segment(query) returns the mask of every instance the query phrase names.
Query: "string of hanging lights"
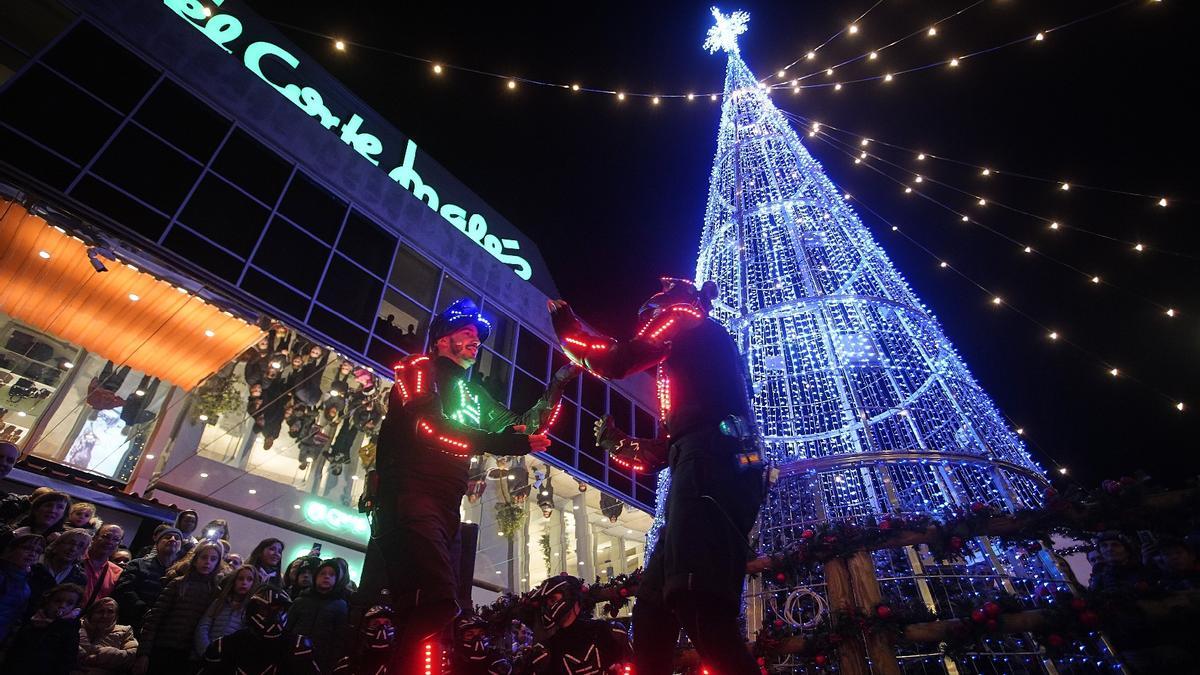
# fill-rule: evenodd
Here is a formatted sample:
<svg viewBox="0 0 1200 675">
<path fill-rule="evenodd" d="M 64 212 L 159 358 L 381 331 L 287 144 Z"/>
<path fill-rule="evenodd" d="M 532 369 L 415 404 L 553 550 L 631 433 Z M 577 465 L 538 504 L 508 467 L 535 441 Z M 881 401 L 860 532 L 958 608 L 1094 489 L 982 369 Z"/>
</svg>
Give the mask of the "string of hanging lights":
<svg viewBox="0 0 1200 675">
<path fill-rule="evenodd" d="M 1169 403 L 1180 412 L 1184 412 L 1186 408 L 1184 403 L 1134 376 L 1111 361 L 1096 354 L 1077 342 L 1069 338 L 1058 328 L 1050 326 L 1016 305 L 1012 301 L 976 279 L 912 236 L 861 200 L 853 197 L 855 204 L 888 227 L 889 231 L 900 236 L 912 244 L 935 261 L 939 269 L 949 270 L 979 290 L 989 298 L 988 303 L 995 308 L 1009 309 L 1038 328 L 1046 339 L 1051 342 L 1069 345 L 1096 363 L 1112 378 L 1121 378 L 1130 380 L 1152 392 Z M 1024 435 L 1024 429 L 1013 424 L 1019 435 Z M 1060 467 L 1063 466 L 1051 457 L 1052 462 Z"/>
<path fill-rule="evenodd" d="M 893 176 L 864 160 L 873 157 L 863 150 L 857 154 L 848 150 L 838 141 L 823 137 L 819 131 L 809 131 L 809 137 L 815 137 L 853 160 L 855 165 L 865 166 L 904 189 L 904 194 L 914 194 L 935 204 L 959 217 L 960 221 L 973 225 L 991 233 L 1020 248 L 1024 253 L 1041 257 L 1070 271 L 1093 284 L 1106 286 L 1125 293 L 1143 302 L 1153 306 L 1168 317 L 1173 318 L 1179 314 L 1178 310 L 1174 307 L 1166 305 L 1116 284 L 1094 272 L 1084 270 L 1010 236 L 949 205 L 908 183 Z M 977 203 L 981 206 L 994 203 L 980 196 Z M 934 182 L 918 175 L 915 183 Z M 791 116 L 789 112 L 784 116 Z"/>
<path fill-rule="evenodd" d="M 1143 0 L 1126 0 L 1078 18 L 994 46 L 905 69 L 849 80 L 808 83 L 802 81 L 822 75 L 833 78 L 837 69 L 862 60 L 875 61 L 881 52 L 912 38 L 924 35 L 931 38 L 939 35 L 939 26 L 985 2 L 978 0 L 930 24 L 883 45 L 830 66 L 788 79 L 788 71 L 801 62 L 815 60 L 818 51 L 839 37 L 859 34 L 861 20 L 881 4 L 879 0 L 864 13 L 801 57 L 779 69 L 773 76 L 786 81 L 768 85 L 769 76 L 758 81 L 768 92 L 790 88 L 797 94 L 805 88 L 832 88 L 840 92 L 844 85 L 879 81 L 890 83 L 898 76 L 940 67 L 959 67 L 963 61 L 1027 42 L 1042 42 L 1050 34 L 1114 11 Z M 434 76 L 439 77 L 454 71 L 472 74 L 501 81 L 506 91 L 515 91 L 521 86 L 535 86 L 561 90 L 576 94 L 594 94 L 615 97 L 619 103 L 631 98 L 647 100 L 655 107 L 669 99 L 719 101 L 726 95 L 721 91 L 664 93 L 647 91 L 614 89 L 585 85 L 579 82 L 559 82 L 453 64 L 314 30 L 286 22 L 272 21 L 276 26 L 329 41 L 336 51 L 343 52 L 353 47 L 425 64 Z"/>
<path fill-rule="evenodd" d="M 1019 44 L 1044 41 L 1049 34 L 1104 15 L 1141 0 L 1125 0 L 1117 4 L 1055 26 L 1013 39 L 998 45 L 908 68 L 854 79 L 808 84 L 800 84 L 804 80 L 821 75 L 833 78 L 838 68 L 864 59 L 876 61 L 879 52 L 909 38 L 922 34 L 932 37 L 937 34 L 936 25 L 915 31 L 883 47 L 855 56 L 840 63 L 793 78 L 789 81 L 770 85 L 769 90 L 791 88 L 797 95 L 802 89 L 832 88 L 838 92 L 846 85 L 880 81 L 890 84 L 897 76 L 943 67 L 957 68 L 966 60 L 1001 50 Z M 963 12 L 980 3 L 976 3 L 958 12 Z"/>
<path fill-rule="evenodd" d="M 980 206 L 993 205 L 1041 222 L 1051 231 L 1070 230 L 1119 244 L 1138 254 L 1150 251 L 1188 259 L 1200 260 L 1200 257 L 1189 253 L 1151 246 L 1140 240 L 1126 239 L 1076 226 L 997 201 L 933 178 L 926 174 L 911 173 L 912 184 L 929 183 L 937 185 L 969 198 Z M 786 112 L 784 114 L 810 128 L 809 137 L 826 136 L 822 139 L 848 149 L 851 145 L 824 133 L 825 124 L 814 122 L 802 116 Z M 877 141 L 863 137 L 858 143 L 856 164 L 860 164 L 869 159 L 873 159 L 908 174 L 909 170 L 900 164 L 890 161 L 875 153 L 860 149 Z M 996 175 L 997 171 L 985 168 L 980 173 L 985 176 Z M 955 212 L 963 222 L 970 222 L 970 218 L 964 213 Z M 901 182 L 907 193 L 912 193 L 913 189 L 911 185 Z M 1165 204 L 1165 197 L 1156 203 Z M 916 157 L 928 157 L 924 152 Z M 1075 184 L 1061 183 L 1065 186 Z"/>
<path fill-rule="evenodd" d="M 938 27 L 951 20 L 982 4 L 986 0 L 976 0 L 970 4 L 928 25 L 913 31 L 882 46 L 852 57 L 834 65 L 819 69 L 795 78 L 789 83 L 772 85 L 776 87 L 795 86 L 797 81 L 804 80 L 822 74 L 832 76 L 837 68 L 866 59 L 872 61 L 878 59 L 880 53 L 912 38 L 922 35 L 933 37 L 938 34 Z M 803 60 L 815 61 L 819 50 L 828 44 L 834 38 L 830 38 L 814 49 L 808 50 L 806 54 L 778 70 L 774 75 L 778 78 L 785 78 L 788 70 Z M 857 23 L 862 17 L 858 19 L 833 37 L 846 33 L 853 35 L 859 32 Z M 764 83 L 769 80 L 770 76 L 759 80 Z"/>
<path fill-rule="evenodd" d="M 864 145 L 882 146 L 897 151 L 918 161 L 938 161 L 972 170 L 985 178 L 1000 175 L 1053 185 L 1056 190 L 1062 190 L 1063 180 L 1034 175 L 1006 169 L 1002 170 L 991 166 L 954 158 L 902 145 L 845 129 L 834 125 L 822 120 L 820 130 L 830 130 Z M 1070 190 L 1082 190 L 1099 192 L 1150 200 L 1159 207 L 1166 208 L 1169 204 L 1180 200 L 1176 198 L 1169 199 L 1165 196 L 1123 189 L 1071 182 L 1067 183 Z M 797 113 L 796 118 L 803 119 L 806 125 L 811 125 L 815 120 L 805 118 Z"/>
</svg>

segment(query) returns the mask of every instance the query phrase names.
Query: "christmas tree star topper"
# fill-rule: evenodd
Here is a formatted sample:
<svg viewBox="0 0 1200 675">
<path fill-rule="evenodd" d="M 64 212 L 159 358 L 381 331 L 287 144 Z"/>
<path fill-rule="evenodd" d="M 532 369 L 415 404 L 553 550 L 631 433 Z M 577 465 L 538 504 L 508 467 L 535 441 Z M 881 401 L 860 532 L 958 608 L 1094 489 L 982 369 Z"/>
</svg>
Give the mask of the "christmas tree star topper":
<svg viewBox="0 0 1200 675">
<path fill-rule="evenodd" d="M 711 53 L 721 50 L 733 53 L 739 53 L 737 42 L 737 36 L 747 31 L 746 25 L 750 18 L 748 13 L 744 11 L 736 11 L 728 15 L 723 14 L 717 7 L 712 7 L 711 11 L 716 22 L 714 26 L 709 29 L 706 40 L 703 47 Z"/>
</svg>

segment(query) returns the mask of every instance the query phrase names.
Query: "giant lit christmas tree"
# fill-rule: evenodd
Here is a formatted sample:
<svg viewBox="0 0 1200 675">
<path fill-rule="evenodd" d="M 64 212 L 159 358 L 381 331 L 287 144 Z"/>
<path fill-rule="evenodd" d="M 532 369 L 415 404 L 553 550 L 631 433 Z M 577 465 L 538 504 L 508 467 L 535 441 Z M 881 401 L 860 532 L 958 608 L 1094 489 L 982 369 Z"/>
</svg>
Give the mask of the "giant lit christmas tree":
<svg viewBox="0 0 1200 675">
<path fill-rule="evenodd" d="M 722 292 L 714 315 L 731 331 L 747 359 L 758 425 L 781 476 L 763 507 L 758 536 L 761 553 L 784 551 L 814 526 L 876 524 L 882 519 L 953 514 L 980 510 L 1011 512 L 1039 506 L 1047 483 L 1042 472 L 956 352 L 932 313 L 922 304 L 856 214 L 848 198 L 827 177 L 742 59 L 736 42 L 749 17 L 740 11 L 728 17 L 713 10 L 717 23 L 704 47 L 728 54 L 723 106 L 696 273 L 697 281 L 715 280 Z M 968 539 L 950 561 L 932 555 L 924 545 L 875 552 L 871 558 L 885 600 L 918 605 L 943 619 L 963 612 L 964 602 L 996 590 L 1018 597 L 1031 597 L 1039 586 L 1064 580 L 1054 559 L 980 538 Z M 1030 635 L 987 641 L 985 652 L 950 657 L 937 651 L 898 648 L 902 667 L 913 672 L 1041 672 L 1055 668 Z M 822 607 L 823 580 L 818 572 L 811 578 L 756 582 L 749 592 L 747 619 L 752 632 L 764 619 L 803 627 Z M 802 601 L 814 605 L 806 618 L 792 609 Z M 1084 650 L 1105 657 L 1103 649 L 1091 644 Z"/>
</svg>

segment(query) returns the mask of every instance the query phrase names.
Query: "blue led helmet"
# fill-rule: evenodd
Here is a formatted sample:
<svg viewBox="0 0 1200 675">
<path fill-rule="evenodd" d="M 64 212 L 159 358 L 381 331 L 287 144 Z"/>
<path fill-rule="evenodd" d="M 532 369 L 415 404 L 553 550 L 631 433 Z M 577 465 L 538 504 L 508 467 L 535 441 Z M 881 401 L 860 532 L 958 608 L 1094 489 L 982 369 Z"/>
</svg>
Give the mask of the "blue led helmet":
<svg viewBox="0 0 1200 675">
<path fill-rule="evenodd" d="M 470 298 L 462 298 L 453 303 L 432 320 L 429 331 L 429 341 L 431 345 L 441 338 L 469 325 L 475 325 L 479 335 L 480 342 L 486 341 L 491 331 L 491 324 L 481 314 L 477 305 Z"/>
</svg>

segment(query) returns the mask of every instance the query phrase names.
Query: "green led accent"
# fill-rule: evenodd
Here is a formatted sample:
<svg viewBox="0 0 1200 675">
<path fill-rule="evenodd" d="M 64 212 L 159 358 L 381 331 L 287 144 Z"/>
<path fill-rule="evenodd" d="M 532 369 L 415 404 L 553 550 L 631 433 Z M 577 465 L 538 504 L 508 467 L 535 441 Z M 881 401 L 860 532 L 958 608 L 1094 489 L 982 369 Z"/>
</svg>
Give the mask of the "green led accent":
<svg viewBox="0 0 1200 675">
<path fill-rule="evenodd" d="M 478 395 L 471 393 L 463 380 L 458 380 L 456 384 L 459 394 L 459 406 L 457 410 L 447 415 L 462 424 L 478 428 L 481 424 L 481 408 Z"/>
<path fill-rule="evenodd" d="M 352 534 L 365 541 L 369 535 L 370 527 L 368 519 L 363 515 L 336 508 L 324 502 L 315 500 L 310 500 L 304 503 L 302 510 L 305 520 L 328 531 L 340 534 Z"/>
</svg>

